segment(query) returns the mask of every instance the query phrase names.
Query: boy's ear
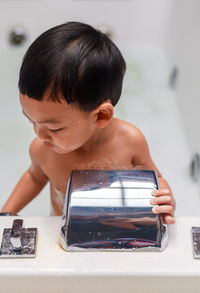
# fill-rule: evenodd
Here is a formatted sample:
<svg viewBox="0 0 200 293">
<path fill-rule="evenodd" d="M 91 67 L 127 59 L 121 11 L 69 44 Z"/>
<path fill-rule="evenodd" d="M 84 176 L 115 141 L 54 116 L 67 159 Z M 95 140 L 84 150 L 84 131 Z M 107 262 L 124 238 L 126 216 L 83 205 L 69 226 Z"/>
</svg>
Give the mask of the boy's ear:
<svg viewBox="0 0 200 293">
<path fill-rule="evenodd" d="M 99 128 L 103 128 L 109 123 L 113 116 L 114 112 L 114 108 L 112 104 L 108 102 L 104 102 L 98 106 L 94 111 L 95 111 L 95 121 L 97 125 Z"/>
</svg>

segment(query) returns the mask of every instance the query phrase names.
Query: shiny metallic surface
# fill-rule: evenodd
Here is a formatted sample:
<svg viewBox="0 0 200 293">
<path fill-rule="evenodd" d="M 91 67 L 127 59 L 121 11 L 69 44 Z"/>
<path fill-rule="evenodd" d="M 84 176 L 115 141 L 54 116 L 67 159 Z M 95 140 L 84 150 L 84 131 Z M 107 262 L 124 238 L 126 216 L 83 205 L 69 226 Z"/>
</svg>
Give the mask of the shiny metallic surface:
<svg viewBox="0 0 200 293">
<path fill-rule="evenodd" d="M 36 253 L 37 228 L 22 228 L 23 222 L 23 220 L 17 219 L 13 221 L 12 229 L 8 228 L 4 229 L 3 235 L 0 252 L 0 258 L 31 258 L 35 257 Z"/>
<path fill-rule="evenodd" d="M 10 240 L 12 244 L 15 251 L 18 250 L 22 250 L 22 232 L 23 220 L 19 219 L 17 219 L 13 221 L 12 232 L 11 230 Z"/>
<path fill-rule="evenodd" d="M 13 216 L 13 214 L 9 212 L 0 212 L 0 216 Z"/>
<path fill-rule="evenodd" d="M 192 233 L 193 249 L 193 257 L 199 259 L 200 259 L 200 227 L 192 227 Z"/>
<path fill-rule="evenodd" d="M 9 41 L 11 45 L 17 46 L 21 45 L 26 41 L 27 37 L 26 32 L 24 28 L 20 26 L 15 26 L 17 27 L 14 27 L 11 31 L 9 35 Z"/>
<path fill-rule="evenodd" d="M 167 226 L 163 224 L 161 215 L 152 214 L 152 205 L 149 203 L 152 197 L 151 192 L 160 187 L 155 172 L 148 170 L 77 170 L 72 172 L 68 184 L 63 212 L 60 242 L 61 246 L 67 251 L 102 250 L 111 250 L 128 251 L 132 250 L 159 251 L 164 249 L 167 244 Z"/>
<path fill-rule="evenodd" d="M 194 182 L 198 182 L 200 177 L 200 157 L 198 153 L 195 153 L 192 158 L 190 166 L 190 173 L 192 178 Z"/>
</svg>

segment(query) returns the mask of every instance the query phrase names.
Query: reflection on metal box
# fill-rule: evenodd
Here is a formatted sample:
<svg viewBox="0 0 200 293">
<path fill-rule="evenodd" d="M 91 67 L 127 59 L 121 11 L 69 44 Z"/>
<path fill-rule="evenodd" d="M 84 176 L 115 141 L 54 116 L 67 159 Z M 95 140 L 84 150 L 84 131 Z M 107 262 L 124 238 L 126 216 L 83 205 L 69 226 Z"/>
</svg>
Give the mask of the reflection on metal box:
<svg viewBox="0 0 200 293">
<path fill-rule="evenodd" d="M 167 225 L 163 224 L 161 215 L 152 214 L 152 205 L 149 203 L 152 197 L 151 192 L 160 187 L 157 178 L 155 171 L 145 170 L 77 170 L 72 172 L 68 184 L 63 212 L 60 242 L 61 246 L 67 251 L 98 250 L 121 250 L 129 251 L 134 250 L 159 251 L 164 249 L 167 244 Z"/>
</svg>

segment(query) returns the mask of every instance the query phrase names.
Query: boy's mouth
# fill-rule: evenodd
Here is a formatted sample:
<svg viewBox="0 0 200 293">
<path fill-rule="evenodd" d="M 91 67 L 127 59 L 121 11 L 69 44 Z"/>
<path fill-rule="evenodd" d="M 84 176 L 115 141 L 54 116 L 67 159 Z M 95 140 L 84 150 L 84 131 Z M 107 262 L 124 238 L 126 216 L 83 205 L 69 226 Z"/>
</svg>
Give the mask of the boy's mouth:
<svg viewBox="0 0 200 293">
<path fill-rule="evenodd" d="M 46 147 L 50 148 L 56 152 L 61 152 L 61 149 L 55 145 L 54 145 L 49 142 L 44 141 L 43 143 Z"/>
<path fill-rule="evenodd" d="M 53 147 L 55 146 L 50 143 L 46 141 L 44 141 L 43 144 L 48 147 Z"/>
</svg>

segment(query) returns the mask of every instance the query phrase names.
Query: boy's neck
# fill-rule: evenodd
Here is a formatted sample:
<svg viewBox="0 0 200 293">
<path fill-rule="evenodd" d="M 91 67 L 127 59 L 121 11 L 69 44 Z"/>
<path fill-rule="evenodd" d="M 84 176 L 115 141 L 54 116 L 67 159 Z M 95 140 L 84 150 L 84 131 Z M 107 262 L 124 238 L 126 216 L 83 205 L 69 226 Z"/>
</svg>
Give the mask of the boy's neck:
<svg viewBox="0 0 200 293">
<path fill-rule="evenodd" d="M 111 121 L 106 127 L 102 128 L 97 128 L 94 132 L 94 133 L 86 143 L 76 151 L 80 152 L 78 151 L 85 152 L 90 152 L 94 149 L 95 149 L 100 146 L 104 144 L 109 140 L 111 139 L 112 132 L 111 130 L 113 121 Z"/>
</svg>

